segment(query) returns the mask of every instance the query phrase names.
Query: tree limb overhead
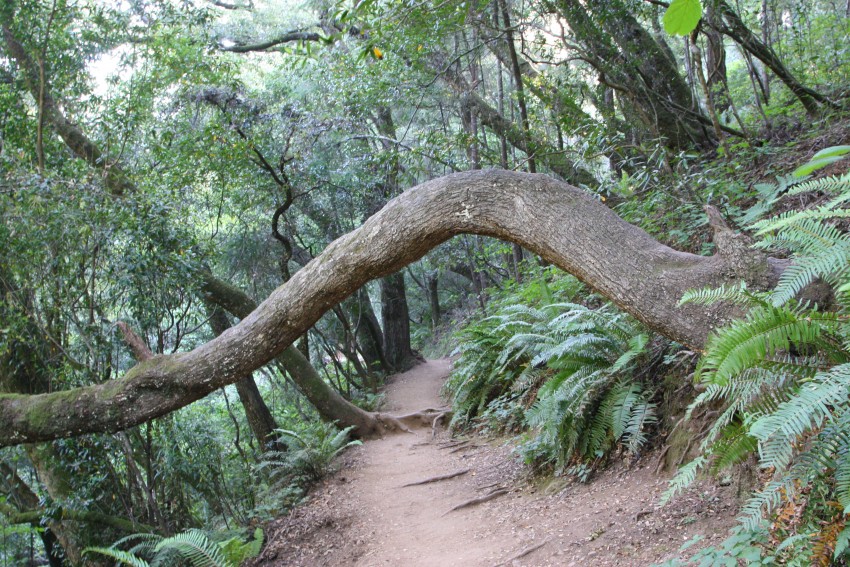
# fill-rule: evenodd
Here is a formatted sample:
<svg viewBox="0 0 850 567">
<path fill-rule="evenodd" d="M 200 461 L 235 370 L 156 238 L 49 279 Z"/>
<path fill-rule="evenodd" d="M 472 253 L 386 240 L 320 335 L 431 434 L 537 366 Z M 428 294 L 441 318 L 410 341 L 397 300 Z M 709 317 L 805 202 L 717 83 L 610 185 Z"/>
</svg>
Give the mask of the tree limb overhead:
<svg viewBox="0 0 850 567">
<path fill-rule="evenodd" d="M 453 236 L 466 233 L 490 236 L 515 242 L 574 275 L 661 334 L 699 350 L 711 329 L 729 319 L 732 313 L 726 305 L 678 307 L 679 298 L 688 289 L 746 280 L 754 287 L 766 287 L 775 282 L 779 267 L 761 255 L 742 263 L 721 252 L 711 258 L 675 251 L 615 215 L 612 211 L 579 189 L 544 175 L 489 170 L 459 173 L 426 182 L 396 197 L 358 229 L 336 240 L 319 256 L 271 294 L 255 311 L 217 338 L 189 352 L 154 357 L 130 369 L 122 379 L 72 390 L 35 395 L 0 394 L 0 446 L 42 441 L 95 432 L 114 432 L 159 417 L 197 400 L 261 367 L 289 346 L 325 312 L 370 280 L 395 272 Z"/>
</svg>

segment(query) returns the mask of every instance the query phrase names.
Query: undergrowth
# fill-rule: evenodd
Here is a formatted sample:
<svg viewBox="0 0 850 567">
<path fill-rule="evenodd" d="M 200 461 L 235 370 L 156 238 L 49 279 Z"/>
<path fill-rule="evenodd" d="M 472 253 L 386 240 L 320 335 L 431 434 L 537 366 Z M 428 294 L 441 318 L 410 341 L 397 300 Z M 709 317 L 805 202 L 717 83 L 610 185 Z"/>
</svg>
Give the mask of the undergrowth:
<svg viewBox="0 0 850 567">
<path fill-rule="evenodd" d="M 850 149 L 847 145 L 822 151 L 797 170 L 793 179 L 783 178 L 769 191 L 773 203 L 781 196 L 815 192 L 827 200 L 815 208 L 788 211 L 762 220 L 769 210 L 763 206 L 744 214 L 763 249 L 791 253 L 793 262 L 783 273 L 775 290 L 757 293 L 743 286 L 690 291 L 682 300 L 693 303 L 734 302 L 746 309 L 746 316 L 712 334 L 695 376 L 703 390 L 690 406 L 689 413 L 706 404 L 719 404 L 721 412 L 701 444 L 701 455 L 678 472 L 664 498 L 669 499 L 695 479 L 699 471 L 720 472 L 756 453 L 765 485 L 745 504 L 740 517 L 741 525 L 723 545 L 700 551 L 690 562 L 701 565 L 724 565 L 744 559 L 750 564 L 822 565 L 845 564 L 848 558 L 850 499 L 850 288 L 850 239 L 842 224 L 850 214 L 845 207 L 850 198 L 850 174 L 811 180 L 802 177 L 843 157 Z M 835 293 L 824 306 L 805 299 L 805 289 L 819 281 L 827 283 Z"/>
<path fill-rule="evenodd" d="M 457 333 L 459 358 L 445 388 L 451 398 L 454 409 L 453 427 L 480 425 L 498 432 L 518 432 L 529 428 L 528 439 L 520 449 L 525 461 L 536 466 L 554 466 L 558 472 L 573 473 L 586 481 L 595 466 L 617 447 L 635 455 L 646 442 L 647 431 L 656 423 L 656 407 L 652 400 L 654 389 L 635 375 L 638 362 L 646 353 L 650 336 L 635 320 L 589 294 L 576 279 L 551 268 L 535 274 L 524 283 L 496 293 L 490 304 L 491 315 L 474 320 Z"/>
</svg>

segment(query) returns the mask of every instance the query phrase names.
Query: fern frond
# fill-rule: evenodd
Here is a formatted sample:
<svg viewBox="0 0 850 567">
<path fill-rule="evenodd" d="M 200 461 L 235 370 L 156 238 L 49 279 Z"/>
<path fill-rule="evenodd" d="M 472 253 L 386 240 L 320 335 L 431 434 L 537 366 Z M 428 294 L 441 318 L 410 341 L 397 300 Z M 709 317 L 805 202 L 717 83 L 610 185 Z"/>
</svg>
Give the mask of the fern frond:
<svg viewBox="0 0 850 567">
<path fill-rule="evenodd" d="M 96 553 L 108 557 L 124 565 L 128 565 L 132 567 L 150 567 L 148 562 L 129 552 L 113 548 L 95 547 L 88 547 L 83 550 L 83 554 Z"/>
<path fill-rule="evenodd" d="M 721 439 L 713 445 L 711 450 L 712 458 L 710 473 L 715 474 L 732 466 L 741 462 L 754 453 L 758 447 L 758 443 L 756 439 L 748 433 L 747 429 L 739 425 L 731 425 L 724 429 L 724 433 Z"/>
<path fill-rule="evenodd" d="M 714 288 L 710 287 L 688 290 L 679 301 L 679 305 L 689 304 L 704 305 L 711 305 L 720 302 L 727 302 L 738 305 L 748 306 L 754 304 L 755 295 L 748 293 L 746 282 L 741 281 L 739 284 L 728 286 L 724 285 Z"/>
<path fill-rule="evenodd" d="M 630 453 L 637 454 L 638 450 L 645 444 L 647 440 L 645 430 L 647 426 L 656 423 L 655 404 L 647 402 L 643 402 L 635 405 L 632 412 L 627 426 L 624 432 L 623 438 L 627 440 L 627 448 Z"/>
<path fill-rule="evenodd" d="M 745 370 L 758 365 L 765 358 L 790 349 L 792 345 L 818 344 L 824 328 L 833 326 L 836 319 L 834 315 L 811 312 L 801 313 L 789 307 L 758 307 L 749 313 L 746 319 L 736 321 L 713 334 L 708 340 L 707 353 L 701 362 L 699 372 L 703 381 L 722 385 Z"/>
<path fill-rule="evenodd" d="M 738 519 L 747 530 L 754 530 L 760 525 L 763 514 L 768 513 L 774 509 L 782 501 L 783 497 L 788 498 L 790 494 L 795 492 L 793 479 L 786 477 L 778 481 L 769 482 L 764 489 L 750 498 L 742 509 Z"/>
<path fill-rule="evenodd" d="M 674 496 L 692 484 L 696 478 L 698 471 L 704 468 L 708 461 L 703 454 L 683 466 L 679 468 L 676 475 L 668 482 L 668 488 L 661 496 L 660 504 L 663 505 L 670 501 Z"/>
<path fill-rule="evenodd" d="M 218 545 L 210 540 L 203 531 L 192 529 L 185 532 L 172 536 L 161 541 L 155 549 L 156 553 L 169 548 L 175 549 L 183 557 L 190 561 L 193 567 L 231 567 Z"/>
<path fill-rule="evenodd" d="M 794 262 L 784 270 L 775 289 L 770 296 L 774 305 L 781 305 L 791 300 L 804 288 L 819 278 L 828 279 L 838 277 L 847 270 L 850 263 L 850 240 L 842 240 L 832 246 L 813 255 L 799 255 Z"/>
<path fill-rule="evenodd" d="M 850 193 L 850 174 L 844 174 L 839 176 L 835 175 L 817 179 L 804 181 L 797 184 L 788 192 L 788 196 L 814 192 L 819 192 L 836 195 L 841 194 Z"/>
<path fill-rule="evenodd" d="M 778 435 L 792 439 L 802 435 L 813 427 L 819 427 L 831 414 L 833 408 L 846 401 L 848 389 L 850 385 L 850 364 L 841 364 L 827 372 L 819 373 L 813 381 L 802 384 L 798 392 L 789 400 L 785 402 L 774 412 L 757 419 L 751 426 L 751 434 L 762 442 Z"/>
</svg>

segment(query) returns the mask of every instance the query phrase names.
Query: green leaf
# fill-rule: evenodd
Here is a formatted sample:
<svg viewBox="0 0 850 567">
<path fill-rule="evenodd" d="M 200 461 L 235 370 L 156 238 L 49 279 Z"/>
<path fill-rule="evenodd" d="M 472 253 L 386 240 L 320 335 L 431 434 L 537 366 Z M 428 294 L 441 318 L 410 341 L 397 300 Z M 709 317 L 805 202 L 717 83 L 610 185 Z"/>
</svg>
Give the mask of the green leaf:
<svg viewBox="0 0 850 567">
<path fill-rule="evenodd" d="M 793 175 L 800 177 L 807 175 L 812 172 L 827 166 L 844 158 L 844 155 L 835 155 L 818 159 L 814 159 L 802 165 L 793 171 Z"/>
<path fill-rule="evenodd" d="M 825 148 L 821 150 L 814 155 L 810 161 L 818 160 L 824 158 L 836 156 L 843 156 L 846 154 L 850 153 L 850 145 L 842 145 L 840 146 L 834 146 Z"/>
<path fill-rule="evenodd" d="M 695 29 L 702 15 L 702 6 L 699 0 L 673 0 L 670 4 L 665 13 L 663 19 L 663 24 L 666 32 L 672 35 L 688 35 Z"/>
<path fill-rule="evenodd" d="M 148 562 L 128 552 L 112 548 L 96 547 L 89 547 L 84 550 L 84 554 L 95 553 L 107 556 L 121 564 L 128 565 L 132 567 L 149 567 Z"/>
</svg>

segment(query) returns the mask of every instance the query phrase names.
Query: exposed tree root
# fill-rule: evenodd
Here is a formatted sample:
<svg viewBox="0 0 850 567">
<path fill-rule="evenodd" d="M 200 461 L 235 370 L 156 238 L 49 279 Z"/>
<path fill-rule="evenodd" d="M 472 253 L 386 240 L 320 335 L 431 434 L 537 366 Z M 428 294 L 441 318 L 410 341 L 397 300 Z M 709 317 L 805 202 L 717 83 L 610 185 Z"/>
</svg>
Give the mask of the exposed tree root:
<svg viewBox="0 0 850 567">
<path fill-rule="evenodd" d="M 457 440 L 438 443 L 438 448 L 442 449 L 446 449 L 466 444 L 470 442 L 467 438 L 462 440 Z"/>
<path fill-rule="evenodd" d="M 428 427 L 434 428 L 435 424 L 446 415 L 452 413 L 445 409 L 440 409 L 428 408 L 415 412 L 398 416 L 382 413 L 376 413 L 372 414 L 378 423 L 378 427 L 376 427 L 374 432 L 376 436 L 382 436 L 385 434 L 399 432 L 412 433 L 414 429 Z"/>
<path fill-rule="evenodd" d="M 478 444 L 473 444 L 467 443 L 465 444 L 457 447 L 449 451 L 449 454 L 451 454 L 469 449 L 473 449 L 482 446 Z"/>
<path fill-rule="evenodd" d="M 402 485 L 402 487 L 406 487 L 417 486 L 441 481 L 450 479 L 467 474 L 471 469 L 462 470 L 447 474 L 438 476 L 430 477 L 426 479 Z"/>
<path fill-rule="evenodd" d="M 444 421 L 452 415 L 452 412 L 448 411 L 443 411 L 434 418 L 432 422 L 431 429 L 431 437 L 432 441 L 435 439 L 437 431 L 437 426 L 440 422 Z"/>
<path fill-rule="evenodd" d="M 508 494 L 508 490 L 504 488 L 498 488 L 483 496 L 471 499 L 454 507 L 442 515 L 444 516 L 450 513 L 484 503 L 504 495 Z"/>
<path fill-rule="evenodd" d="M 509 565 L 514 561 L 522 558 L 530 554 L 546 545 L 550 540 L 548 538 L 543 541 L 537 544 L 528 547 L 501 563 L 498 564 L 494 567 L 501 567 Z"/>
</svg>

